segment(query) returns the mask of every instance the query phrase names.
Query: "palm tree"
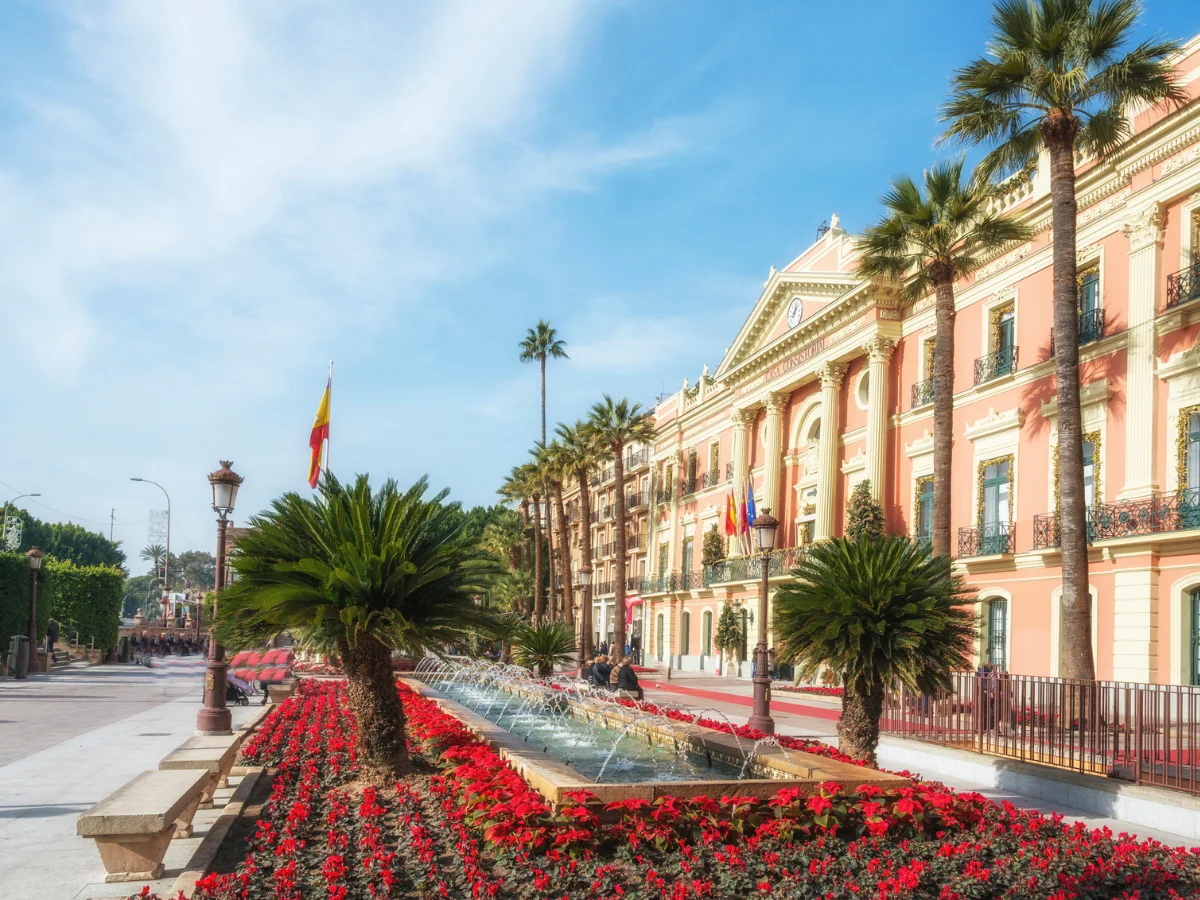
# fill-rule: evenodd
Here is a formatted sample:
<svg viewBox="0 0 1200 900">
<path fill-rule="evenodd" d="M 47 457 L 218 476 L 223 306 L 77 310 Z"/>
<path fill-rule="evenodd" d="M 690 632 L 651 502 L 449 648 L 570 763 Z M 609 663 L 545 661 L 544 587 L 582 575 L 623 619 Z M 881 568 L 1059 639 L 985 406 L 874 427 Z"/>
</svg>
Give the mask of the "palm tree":
<svg viewBox="0 0 1200 900">
<path fill-rule="evenodd" d="M 239 578 L 222 591 L 217 633 L 230 647 L 259 645 L 287 630 L 335 644 L 348 679 L 348 699 L 357 721 L 355 736 L 358 760 L 372 776 L 384 778 L 408 768 L 404 715 L 396 689 L 390 659 L 393 648 L 420 655 L 463 640 L 487 620 L 474 600 L 500 568 L 489 554 L 464 538 L 461 506 L 445 503 L 446 490 L 426 499 L 427 481 L 424 477 L 403 493 L 391 479 L 374 493 L 365 474 L 346 485 L 327 472 L 316 495 L 285 494 L 252 520 L 231 562 Z"/>
<path fill-rule="evenodd" d="M 487 634 L 491 639 L 500 642 L 500 662 L 505 665 L 511 664 L 512 658 L 513 642 L 515 638 L 527 624 L 519 614 L 512 612 L 505 612 L 494 619 L 488 629 Z"/>
<path fill-rule="evenodd" d="M 564 482 L 573 475 L 573 461 L 561 442 L 557 439 L 551 441 L 543 451 L 546 461 L 545 471 L 554 502 L 558 526 L 558 566 L 562 581 L 562 608 L 556 611 L 556 618 L 560 618 L 573 626 L 574 619 L 571 595 L 570 570 L 569 525 L 567 521 L 563 497 Z"/>
<path fill-rule="evenodd" d="M 956 71 L 952 81 L 952 95 L 942 111 L 947 128 L 943 139 L 991 147 L 980 163 L 982 173 L 1001 176 L 1019 171 L 1029 173 L 1043 147 L 1049 155 L 1052 208 L 1053 300 L 1058 413 L 1059 533 L 1061 551 L 1063 676 L 1093 681 L 1095 670 L 1091 647 L 1091 620 L 1078 368 L 1078 303 L 1076 277 L 1076 222 L 1075 153 L 1105 155 L 1117 148 L 1130 133 L 1126 110 L 1130 104 L 1183 103 L 1187 96 L 1175 79 L 1169 59 L 1179 48 L 1178 42 L 1154 38 L 1121 52 L 1131 42 L 1142 11 L 1137 0 L 999 0 L 991 17 L 994 31 L 987 54 Z"/>
<path fill-rule="evenodd" d="M 552 458 L 546 445 L 541 442 L 535 442 L 531 455 L 530 463 L 537 483 L 541 489 L 544 502 L 545 515 L 544 519 L 547 548 L 547 573 L 546 586 L 549 592 L 549 600 L 545 602 L 542 614 L 554 618 L 557 611 L 557 589 L 555 583 L 555 570 L 558 564 L 555 554 L 554 524 L 551 504 L 552 500 L 555 472 Z"/>
<path fill-rule="evenodd" d="M 529 512 L 529 503 L 528 498 L 524 491 L 526 486 L 523 480 L 523 476 L 518 467 L 514 467 L 505 479 L 497 493 L 508 502 L 516 502 L 518 510 L 524 521 L 525 533 L 522 556 L 522 568 L 528 568 L 532 559 L 532 550 L 531 543 L 532 525 Z"/>
<path fill-rule="evenodd" d="M 591 550 L 590 475 L 598 464 L 601 454 L 596 434 L 590 427 L 579 420 L 573 425 L 559 424 L 556 431 L 558 439 L 562 446 L 562 462 L 576 478 L 580 495 L 580 516 L 581 526 L 579 547 L 582 567 L 591 567 Z M 591 588 L 590 584 L 583 589 L 579 626 L 580 657 L 587 660 L 591 656 L 592 614 Z"/>
<path fill-rule="evenodd" d="M 566 342 L 558 338 L 556 330 L 545 320 L 539 320 L 536 327 L 528 329 L 526 337 L 519 343 L 520 361 L 527 363 L 536 361 L 540 363 L 541 385 L 541 441 L 544 445 L 547 439 L 546 422 L 546 364 L 548 358 L 569 359 L 565 350 Z"/>
<path fill-rule="evenodd" d="M 526 526 L 520 514 L 515 511 L 501 507 L 490 522 L 485 526 L 481 538 L 481 544 L 484 549 L 506 564 L 511 572 L 519 572 L 522 568 L 522 549 L 526 541 Z"/>
<path fill-rule="evenodd" d="M 526 521 L 526 544 L 524 556 L 526 566 L 532 559 L 535 577 L 534 592 L 530 602 L 535 605 L 541 592 L 541 550 L 539 512 L 535 501 L 534 514 L 530 514 L 530 498 L 537 493 L 536 487 L 533 483 L 529 463 L 512 468 L 498 492 L 505 499 L 518 501 L 518 508 Z M 532 616 L 534 608 L 532 604 L 526 611 L 526 616 Z"/>
<path fill-rule="evenodd" d="M 928 556 L 925 547 L 902 536 L 858 541 L 844 538 L 813 544 L 794 573 L 795 582 L 781 589 L 775 598 L 774 631 L 779 660 L 796 663 L 801 678 L 814 679 L 823 666 L 838 674 L 845 691 L 838 731 L 841 751 L 874 765 L 885 688 L 899 683 L 924 695 L 950 688 L 952 672 L 969 666 L 974 634 L 974 589 L 953 572 L 949 555 Z"/>
<path fill-rule="evenodd" d="M 552 676 L 555 665 L 574 662 L 575 636 L 570 626 L 564 622 L 541 621 L 521 628 L 513 638 L 514 660 L 517 665 L 533 669 L 540 677 Z"/>
<path fill-rule="evenodd" d="M 513 613 L 525 613 L 529 606 L 533 590 L 532 578 L 527 571 L 503 573 L 492 581 L 489 593 L 492 600 L 496 606 L 505 611 Z"/>
<path fill-rule="evenodd" d="M 863 235 L 860 270 L 865 276 L 886 278 L 903 284 L 902 298 L 911 303 L 934 291 L 936 328 L 933 365 L 934 446 L 933 463 L 934 487 L 932 553 L 945 556 L 951 552 L 950 506 L 953 426 L 955 282 L 978 268 L 987 259 L 983 254 L 1032 237 L 1032 230 L 1009 217 L 991 212 L 1000 190 L 986 180 L 964 180 L 962 158 L 938 164 L 924 172 L 923 188 L 907 175 L 896 176 L 882 200 L 887 215 Z"/>
<path fill-rule="evenodd" d="M 165 546 L 158 544 L 149 544 L 139 552 L 139 558 L 151 562 L 153 567 L 155 576 L 157 577 L 163 561 L 166 555 Z"/>
<path fill-rule="evenodd" d="M 625 647 L 626 536 L 626 519 L 624 485 L 624 449 L 633 444 L 648 443 L 654 439 L 653 416 L 636 403 L 630 404 L 626 398 L 615 400 L 607 394 L 592 407 L 588 425 L 595 433 L 598 441 L 614 457 L 616 532 L 614 583 L 617 600 L 615 608 L 614 645 L 619 652 Z"/>
</svg>

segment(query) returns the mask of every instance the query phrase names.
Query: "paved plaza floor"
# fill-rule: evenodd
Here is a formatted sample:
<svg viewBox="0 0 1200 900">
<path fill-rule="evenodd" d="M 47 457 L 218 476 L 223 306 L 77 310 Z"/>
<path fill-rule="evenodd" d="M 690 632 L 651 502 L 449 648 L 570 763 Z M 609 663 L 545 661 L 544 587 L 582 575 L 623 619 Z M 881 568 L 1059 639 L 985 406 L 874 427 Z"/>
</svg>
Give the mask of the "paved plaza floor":
<svg viewBox="0 0 1200 900">
<path fill-rule="evenodd" d="M 76 819 L 81 813 L 144 770 L 157 768 L 160 760 L 192 735 L 202 692 L 204 660 L 198 657 L 156 659 L 152 669 L 136 666 L 71 667 L 22 680 L 0 679 L 0 896 L 38 900 L 56 900 L 119 895 L 121 886 L 103 884 L 103 867 L 93 842 L 76 836 Z M 185 845 L 199 842 L 199 835 L 191 841 L 175 841 L 167 860 L 169 877 L 173 861 L 182 866 L 190 855 Z M 253 706 L 232 710 L 235 729 L 258 710 Z"/>
</svg>

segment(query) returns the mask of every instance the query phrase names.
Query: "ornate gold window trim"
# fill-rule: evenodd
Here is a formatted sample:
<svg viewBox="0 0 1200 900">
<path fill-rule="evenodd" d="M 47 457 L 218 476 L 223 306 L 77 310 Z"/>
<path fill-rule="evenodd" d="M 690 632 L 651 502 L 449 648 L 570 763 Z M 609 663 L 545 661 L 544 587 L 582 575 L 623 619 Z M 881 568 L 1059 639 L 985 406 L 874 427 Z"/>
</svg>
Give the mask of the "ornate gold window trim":
<svg viewBox="0 0 1200 900">
<path fill-rule="evenodd" d="M 1200 262 L 1200 205 L 1192 209 L 1190 226 L 1191 228 L 1191 258 L 1190 263 L 1193 264 Z"/>
<path fill-rule="evenodd" d="M 934 378 L 934 362 L 935 346 L 936 342 L 935 338 L 929 338 L 924 341 L 924 350 L 925 378 L 928 380 Z"/>
<path fill-rule="evenodd" d="M 991 345 L 988 352 L 995 352 L 999 350 L 1000 346 L 1000 323 L 1003 316 L 1009 313 L 1015 313 L 1015 306 L 1014 302 L 1010 301 L 1005 303 L 997 305 L 990 310 L 991 337 Z M 1014 332 L 1014 343 L 1015 341 L 1015 330 Z"/>
<path fill-rule="evenodd" d="M 985 507 L 984 496 L 984 473 L 988 467 L 1005 462 L 1009 463 L 1008 472 L 1009 492 L 1008 515 L 1008 525 L 1013 523 L 1015 499 L 1014 485 L 1015 467 L 1015 454 L 1010 454 L 982 461 L 979 465 L 977 471 L 977 528 L 983 528 Z"/>
<path fill-rule="evenodd" d="M 1081 437 L 1081 442 L 1092 442 L 1094 449 L 1093 465 L 1094 469 L 1094 492 L 1095 504 L 1099 505 L 1103 503 L 1101 468 L 1101 436 L 1099 431 L 1085 432 Z M 1058 446 L 1056 444 L 1053 455 L 1053 493 L 1055 514 L 1057 515 L 1060 509 L 1059 488 L 1060 479 Z"/>
<path fill-rule="evenodd" d="M 1177 490 L 1181 492 L 1187 489 L 1187 448 L 1188 424 L 1191 416 L 1200 412 L 1200 405 L 1194 405 L 1180 409 L 1177 421 L 1177 459 L 1176 482 Z"/>
<path fill-rule="evenodd" d="M 1099 306 L 1101 301 L 1101 285 L 1099 284 L 1100 274 L 1100 263 L 1098 259 L 1078 269 L 1077 270 L 1077 306 L 1082 307 L 1082 292 L 1085 280 L 1092 275 L 1096 276 L 1097 284 L 1097 306 Z"/>
<path fill-rule="evenodd" d="M 933 475 L 919 476 L 914 479 L 913 520 L 912 527 L 913 537 L 919 536 L 920 499 L 923 486 L 928 483 L 933 483 L 934 479 Z"/>
</svg>

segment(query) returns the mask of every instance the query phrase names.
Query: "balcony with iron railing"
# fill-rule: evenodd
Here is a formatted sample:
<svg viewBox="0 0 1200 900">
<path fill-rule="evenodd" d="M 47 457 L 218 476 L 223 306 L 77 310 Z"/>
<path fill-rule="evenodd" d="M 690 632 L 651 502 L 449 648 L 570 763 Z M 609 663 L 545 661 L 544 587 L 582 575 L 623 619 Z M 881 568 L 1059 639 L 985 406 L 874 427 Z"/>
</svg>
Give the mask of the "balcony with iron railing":
<svg viewBox="0 0 1200 900">
<path fill-rule="evenodd" d="M 724 483 L 719 467 L 706 472 L 701 478 L 701 485 L 702 489 L 708 489 L 716 487 Z"/>
<path fill-rule="evenodd" d="M 932 377 L 923 381 L 918 382 L 912 385 L 911 392 L 911 399 L 910 408 L 915 409 L 932 403 L 934 398 L 934 381 Z"/>
<path fill-rule="evenodd" d="M 1193 300 L 1200 298 L 1200 259 L 1195 259 L 1192 265 L 1174 274 L 1168 276 L 1166 305 L 1168 309 Z"/>
<path fill-rule="evenodd" d="M 974 384 L 977 386 L 1002 377 L 1015 373 L 1017 369 L 1018 347 L 1006 347 L 976 359 L 974 366 Z"/>
<path fill-rule="evenodd" d="M 663 573 L 656 575 L 644 577 L 639 580 L 639 592 L 644 595 L 672 592 L 677 589 L 678 579 L 677 573 Z"/>
<path fill-rule="evenodd" d="M 671 503 L 674 498 L 672 487 L 669 486 L 665 488 L 658 488 L 655 492 L 655 505 L 665 505 Z"/>
<path fill-rule="evenodd" d="M 678 573 L 676 590 L 685 590 L 696 589 L 703 586 L 702 572 L 692 571 Z"/>
<path fill-rule="evenodd" d="M 626 511 L 631 511 L 649 505 L 650 494 L 648 490 L 625 495 Z"/>
<path fill-rule="evenodd" d="M 612 581 L 605 581 L 593 584 L 593 596 L 598 597 L 612 595 L 614 594 L 613 583 Z"/>
<path fill-rule="evenodd" d="M 1086 524 L 1088 542 L 1183 531 L 1200 528 L 1200 489 L 1185 489 L 1175 491 L 1155 493 L 1143 498 L 1105 504 L 1098 504 L 1088 508 Z M 1034 516 L 1034 549 L 1048 549 L 1060 546 L 1058 514 Z"/>
<path fill-rule="evenodd" d="M 641 533 L 627 536 L 626 545 L 626 549 L 631 551 L 643 549 L 646 545 L 646 535 Z"/>
<path fill-rule="evenodd" d="M 685 478 L 681 483 L 681 496 L 685 496 L 693 494 L 696 492 L 698 485 L 700 479 L 693 477 L 691 478 Z"/>
<path fill-rule="evenodd" d="M 625 463 L 624 468 L 626 473 L 648 466 L 650 462 L 650 452 L 648 448 L 628 454 L 625 458 Z"/>
<path fill-rule="evenodd" d="M 762 576 L 763 555 L 728 558 L 710 566 L 706 566 L 703 571 L 703 583 L 705 587 L 721 584 L 759 580 Z M 769 555 L 768 577 L 786 577 L 801 561 L 805 552 L 804 548 L 793 547 L 774 550 Z"/>
<path fill-rule="evenodd" d="M 1078 315 L 1078 345 L 1082 347 L 1104 337 L 1106 328 L 1104 312 L 1102 306 Z M 1052 328 L 1050 334 L 1050 356 L 1055 357 L 1055 342 L 1054 329 Z"/>
<path fill-rule="evenodd" d="M 1015 524 L 1005 523 L 989 523 L 976 528 L 959 528 L 958 553 L 959 558 L 966 558 L 1002 554 L 1011 554 L 1015 552 Z"/>
</svg>

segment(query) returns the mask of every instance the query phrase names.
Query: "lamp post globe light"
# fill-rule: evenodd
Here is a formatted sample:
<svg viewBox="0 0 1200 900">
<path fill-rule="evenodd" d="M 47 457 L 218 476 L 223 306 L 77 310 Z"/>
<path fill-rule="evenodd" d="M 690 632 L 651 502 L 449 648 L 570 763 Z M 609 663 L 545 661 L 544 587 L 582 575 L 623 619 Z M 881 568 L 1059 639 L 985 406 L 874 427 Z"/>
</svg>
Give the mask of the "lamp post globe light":
<svg viewBox="0 0 1200 900">
<path fill-rule="evenodd" d="M 29 615 L 28 654 L 28 672 L 40 672 L 38 664 L 37 595 L 38 573 L 42 565 L 43 553 L 37 546 L 30 548 L 26 555 L 31 569 L 31 595 Z"/>
<path fill-rule="evenodd" d="M 589 657 L 588 648 L 591 627 L 590 622 L 590 599 L 587 595 L 592 575 L 592 568 L 586 564 L 578 570 L 577 583 L 580 593 L 577 609 L 576 621 L 579 628 L 579 634 L 577 646 L 577 654 L 578 666 L 581 671 Z"/>
<path fill-rule="evenodd" d="M 766 508 L 757 516 L 754 525 L 757 545 L 762 557 L 762 576 L 757 619 L 758 641 L 755 652 L 755 673 L 753 679 L 753 712 L 748 721 L 749 726 L 767 734 L 774 734 L 775 724 L 770 714 L 770 679 L 767 642 L 768 596 L 768 582 L 771 553 L 774 549 L 778 526 L 778 522 Z"/>
<path fill-rule="evenodd" d="M 211 626 L 216 624 L 220 591 L 224 584 L 228 516 L 233 512 L 239 487 L 244 479 L 232 470 L 232 462 L 221 460 L 219 469 L 208 476 L 212 491 L 212 508 L 218 515 L 218 533 L 215 576 L 213 620 L 211 624 L 206 668 L 203 706 L 197 716 L 196 731 L 200 734 L 231 734 L 231 714 L 226 704 L 226 675 L 227 663 L 224 659 L 224 648 L 218 643 Z"/>
</svg>

